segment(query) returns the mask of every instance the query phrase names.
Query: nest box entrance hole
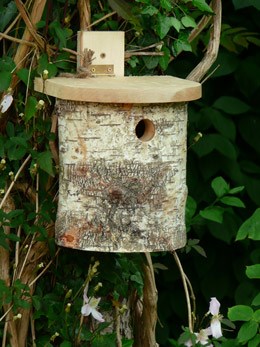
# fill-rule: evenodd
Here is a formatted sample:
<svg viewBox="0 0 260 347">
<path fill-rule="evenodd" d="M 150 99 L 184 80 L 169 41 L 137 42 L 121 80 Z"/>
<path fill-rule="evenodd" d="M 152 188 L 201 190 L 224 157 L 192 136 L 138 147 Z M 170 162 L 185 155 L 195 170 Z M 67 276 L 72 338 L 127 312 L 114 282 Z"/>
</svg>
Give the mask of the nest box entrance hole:
<svg viewBox="0 0 260 347">
<path fill-rule="evenodd" d="M 147 119 L 141 119 L 137 124 L 135 130 L 136 135 L 138 139 L 144 142 L 149 141 L 154 137 L 155 133 L 155 126 L 153 122 L 151 120 Z"/>
</svg>

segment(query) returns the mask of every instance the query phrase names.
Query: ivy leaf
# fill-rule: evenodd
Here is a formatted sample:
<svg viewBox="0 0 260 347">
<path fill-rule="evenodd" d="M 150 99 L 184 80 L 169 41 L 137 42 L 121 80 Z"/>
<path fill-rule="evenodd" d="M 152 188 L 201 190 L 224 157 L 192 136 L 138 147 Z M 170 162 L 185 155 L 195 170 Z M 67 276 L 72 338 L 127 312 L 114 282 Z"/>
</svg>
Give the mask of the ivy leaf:
<svg viewBox="0 0 260 347">
<path fill-rule="evenodd" d="M 157 18 L 158 18 L 157 26 L 156 27 L 156 31 L 160 38 L 161 39 L 163 39 L 168 33 L 172 25 L 172 21 L 171 21 L 170 17 L 169 17 L 159 14 Z"/>
<path fill-rule="evenodd" d="M 16 1 L 10 1 L 7 5 L 7 6 L 2 9 L 1 8 L 0 17 L 0 32 L 3 32 L 6 27 L 11 20 L 17 12 L 17 8 L 15 2 Z"/>
<path fill-rule="evenodd" d="M 188 41 L 188 36 L 185 34 L 180 34 L 177 40 L 174 41 L 173 47 L 173 51 L 175 55 L 177 55 L 181 52 L 183 51 L 187 51 L 191 52 L 192 50 L 191 44 Z"/>
<path fill-rule="evenodd" d="M 205 0 L 193 0 L 192 2 L 194 6 L 195 6 L 199 9 L 204 12 L 212 13 L 212 14 L 214 13 L 211 8 L 206 2 Z"/>
<path fill-rule="evenodd" d="M 2 92 L 8 89 L 10 85 L 12 77 L 12 76 L 11 72 L 5 71 L 0 71 L 0 92 Z"/>
<path fill-rule="evenodd" d="M 141 14 L 145 15 L 146 14 L 150 16 L 154 16 L 153 15 L 158 13 L 158 9 L 155 7 L 151 5 L 147 6 L 141 11 Z"/>
<path fill-rule="evenodd" d="M 138 31 L 142 31 L 142 27 L 139 21 L 136 16 L 132 14 L 132 7 L 129 3 L 124 0 L 108 0 L 108 3 L 111 8 L 118 13 L 119 16 L 126 20 L 127 20 L 134 25 L 136 30 Z"/>
<path fill-rule="evenodd" d="M 54 176 L 52 162 L 52 155 L 50 151 L 46 151 L 39 154 L 38 154 L 37 158 L 37 162 L 39 166 L 43 171 L 47 172 L 50 176 Z"/>
<path fill-rule="evenodd" d="M 25 108 L 25 117 L 24 115 L 25 122 L 27 122 L 36 114 L 37 108 L 36 110 L 37 103 L 37 99 L 35 97 L 31 96 L 28 97 L 27 102 Z"/>
<path fill-rule="evenodd" d="M 172 3 L 168 0 L 160 0 L 160 3 L 161 7 L 167 11 L 171 11 L 172 9 Z"/>
<path fill-rule="evenodd" d="M 160 66 L 164 72 L 166 70 L 170 61 L 170 50 L 166 47 L 162 47 L 162 52 L 165 54 L 159 58 L 159 62 Z"/>
<path fill-rule="evenodd" d="M 195 28 L 197 25 L 195 21 L 192 17 L 188 16 L 185 16 L 181 18 L 181 22 L 183 25 L 183 26 L 188 28 L 189 27 Z"/>
<path fill-rule="evenodd" d="M 20 69 L 17 73 L 17 75 L 20 79 L 22 81 L 27 85 L 29 80 L 29 70 L 26 68 L 22 68 L 24 69 Z"/>
<path fill-rule="evenodd" d="M 171 24 L 173 28 L 175 28 L 176 31 L 179 32 L 181 28 L 181 24 L 180 20 L 179 20 L 175 17 L 170 17 Z"/>
<path fill-rule="evenodd" d="M 67 35 L 67 34 L 66 30 L 61 27 L 61 23 L 56 20 L 50 23 L 49 28 L 49 29 L 52 33 L 53 37 L 54 37 L 57 39 L 58 39 L 59 48 L 61 49 L 65 47 L 66 47 Z"/>
<path fill-rule="evenodd" d="M 226 197 L 222 197 L 220 200 L 223 204 L 236 207 L 245 208 L 245 205 L 239 198 L 231 196 L 224 196 Z"/>
</svg>

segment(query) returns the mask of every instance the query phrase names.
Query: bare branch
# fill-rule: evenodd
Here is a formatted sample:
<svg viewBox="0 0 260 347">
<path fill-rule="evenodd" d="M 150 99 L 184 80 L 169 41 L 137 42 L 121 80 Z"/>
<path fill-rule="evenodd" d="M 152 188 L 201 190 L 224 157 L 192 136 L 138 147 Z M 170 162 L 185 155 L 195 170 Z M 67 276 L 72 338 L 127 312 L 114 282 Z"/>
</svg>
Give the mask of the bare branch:
<svg viewBox="0 0 260 347">
<path fill-rule="evenodd" d="M 217 58 L 220 40 L 221 28 L 222 9 L 222 5 L 221 0 L 212 0 L 212 9 L 216 15 L 213 18 L 213 26 L 211 30 L 210 39 L 207 49 L 206 53 L 201 61 L 186 78 L 189 80 L 200 82 L 211 67 Z"/>
</svg>

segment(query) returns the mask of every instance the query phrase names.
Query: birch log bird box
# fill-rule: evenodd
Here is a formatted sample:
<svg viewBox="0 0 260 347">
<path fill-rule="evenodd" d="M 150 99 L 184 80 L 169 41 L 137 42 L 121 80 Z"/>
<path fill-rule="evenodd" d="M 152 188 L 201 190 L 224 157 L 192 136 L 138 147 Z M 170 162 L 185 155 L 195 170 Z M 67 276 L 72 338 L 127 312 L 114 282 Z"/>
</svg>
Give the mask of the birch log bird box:
<svg viewBox="0 0 260 347">
<path fill-rule="evenodd" d="M 186 241 L 185 223 L 186 181 L 186 148 L 187 102 L 201 97 L 201 87 L 199 83 L 168 76 L 124 77 L 124 37 L 122 32 L 80 32 L 78 40 L 79 51 L 83 52 L 86 47 L 94 52 L 91 68 L 96 77 L 78 78 L 57 77 L 44 81 L 40 78 L 35 79 L 35 90 L 56 97 L 56 110 L 58 117 L 60 176 L 59 200 L 56 227 L 56 240 L 59 245 L 83 250 L 111 252 L 149 252 L 173 250 L 184 246 Z"/>
</svg>

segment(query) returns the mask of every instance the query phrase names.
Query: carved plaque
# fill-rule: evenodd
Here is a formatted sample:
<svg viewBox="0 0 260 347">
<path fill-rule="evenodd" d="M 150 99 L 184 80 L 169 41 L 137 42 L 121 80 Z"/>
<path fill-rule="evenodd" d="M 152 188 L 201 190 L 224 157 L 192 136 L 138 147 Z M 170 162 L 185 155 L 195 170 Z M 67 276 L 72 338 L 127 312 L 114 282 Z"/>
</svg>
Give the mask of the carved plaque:
<svg viewBox="0 0 260 347">
<path fill-rule="evenodd" d="M 183 247 L 186 241 L 185 223 L 186 181 L 186 130 L 187 114 L 186 103 L 148 104 L 106 104 L 70 101 L 57 99 L 56 108 L 59 118 L 60 180 L 58 213 L 56 224 L 56 240 L 59 245 L 83 250 L 111 252 L 144 252 L 167 251 Z"/>
</svg>

